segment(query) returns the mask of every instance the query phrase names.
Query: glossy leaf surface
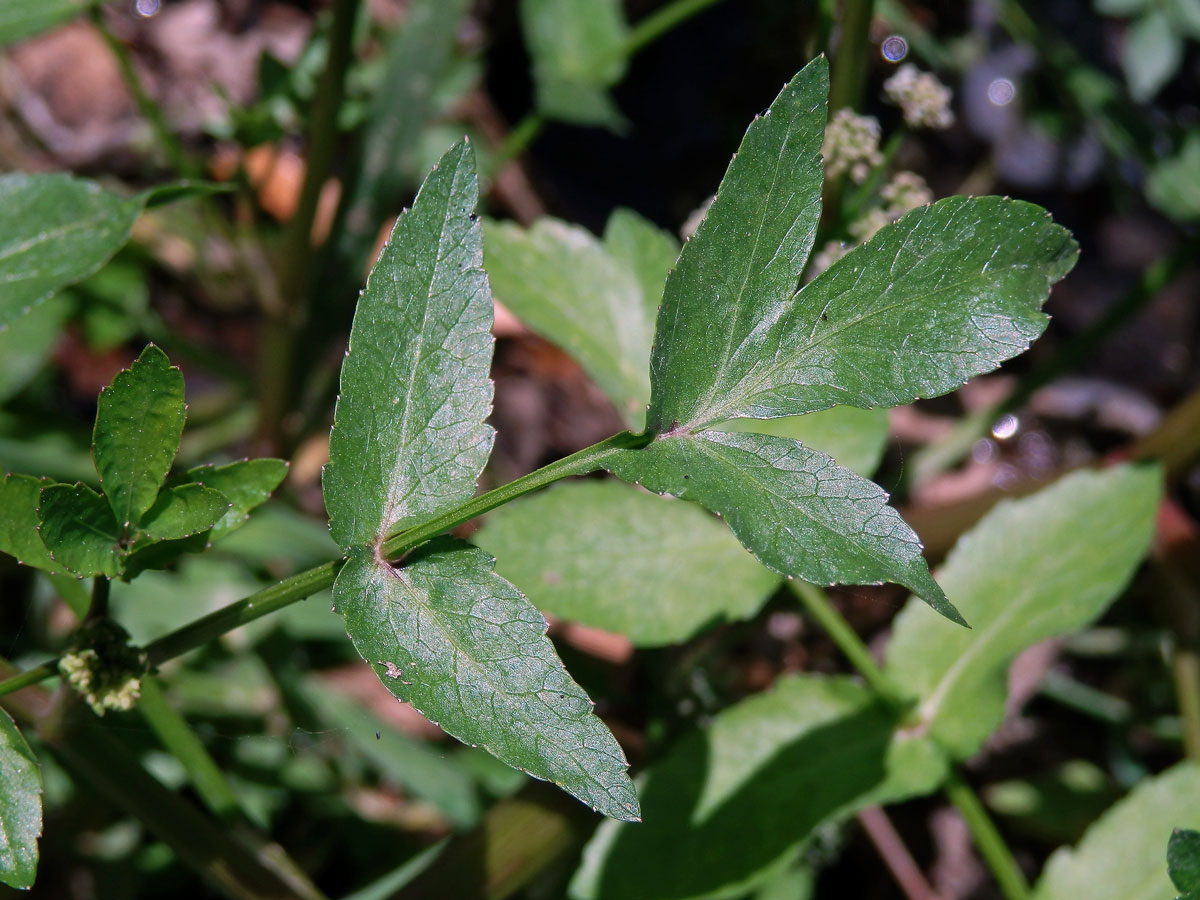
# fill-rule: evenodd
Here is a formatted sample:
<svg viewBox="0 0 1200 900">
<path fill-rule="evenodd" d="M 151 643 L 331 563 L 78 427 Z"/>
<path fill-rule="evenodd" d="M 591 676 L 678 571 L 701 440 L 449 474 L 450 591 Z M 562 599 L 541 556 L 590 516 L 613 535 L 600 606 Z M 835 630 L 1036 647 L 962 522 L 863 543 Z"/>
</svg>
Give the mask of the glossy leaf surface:
<svg viewBox="0 0 1200 900">
<path fill-rule="evenodd" d="M 41 490 L 52 482 L 20 474 L 9 474 L 0 480 L 0 551 L 13 557 L 19 562 L 52 573 L 64 573 L 65 565 L 55 561 L 38 533 L 40 522 L 38 511 Z"/>
<path fill-rule="evenodd" d="M 172 366 L 163 350 L 152 344 L 146 347 L 130 369 L 122 371 L 100 394 L 93 438 L 93 455 L 103 488 L 122 534 L 128 534 L 154 502 L 178 449 L 185 418 L 184 379 L 180 370 Z"/>
<path fill-rule="evenodd" d="M 231 509 L 231 504 L 222 492 L 196 484 L 185 484 L 163 490 L 142 518 L 140 529 L 145 537 L 155 541 L 177 540 L 207 531 Z"/>
<path fill-rule="evenodd" d="M 638 803 L 620 746 L 592 710 L 592 702 L 567 673 L 546 636 L 546 621 L 516 588 L 493 572 L 493 561 L 484 551 L 445 537 L 418 548 L 399 570 L 377 560 L 370 548 L 355 548 L 334 586 L 335 609 L 343 615 L 354 646 L 395 696 L 407 701 L 458 740 L 484 747 L 504 762 L 557 784 L 603 814 L 622 819 L 637 819 Z"/>
<path fill-rule="evenodd" d="M 77 575 L 114 577 L 120 573 L 122 556 L 121 531 L 105 498 L 83 484 L 68 485 L 56 484 L 42 488 L 38 510 L 40 536 L 53 559 Z"/>
<path fill-rule="evenodd" d="M 1095 620 L 1123 590 L 1150 544 L 1161 488 L 1161 476 L 1157 468 L 1124 466 L 1097 472 L 1078 472 L 1028 498 L 1000 503 L 959 542 L 938 574 L 943 589 L 972 625 L 972 630 L 952 629 L 930 621 L 924 610 L 911 602 L 897 619 L 887 653 L 889 675 L 920 700 L 920 714 L 931 735 L 958 758 L 970 757 L 1003 718 L 1008 666 L 1020 651 L 1044 639 L 1073 631 Z"/>
<path fill-rule="evenodd" d="M 202 466 L 189 469 L 186 474 L 187 480 L 221 492 L 231 505 L 229 509 L 213 527 L 209 540 L 216 540 L 243 525 L 249 517 L 249 513 L 268 499 L 272 492 L 282 483 L 288 472 L 288 463 L 283 460 L 270 458 L 261 458 L 236 461 L 222 466 Z"/>
<path fill-rule="evenodd" d="M 564 483 L 504 507 L 490 515 L 484 528 L 471 539 L 497 558 L 497 572 L 518 586 L 540 610 L 573 621 L 622 634 L 641 647 L 682 642 L 717 623 L 751 617 L 779 584 L 780 578 L 757 563 L 723 524 L 693 504 L 661 499 L 617 481 L 590 480 Z"/>
<path fill-rule="evenodd" d="M 770 435 L 708 431 L 687 436 L 660 437 L 644 449 L 613 454 L 604 464 L 614 474 L 660 493 L 695 501 L 725 518 L 741 542 L 764 563 L 779 572 L 820 584 L 870 584 L 889 581 L 908 586 L 944 615 L 959 623 L 963 621 L 930 575 L 916 535 L 887 503 L 883 489 L 837 464 L 826 455 L 791 440 Z"/>
<path fill-rule="evenodd" d="M 473 212 L 478 196 L 478 178 L 469 146 L 462 141 L 447 152 L 421 188 L 412 208 L 400 216 L 358 303 L 343 369 L 323 486 L 333 537 L 342 548 L 379 541 L 389 530 L 420 521 L 470 498 L 493 443 L 494 431 L 483 423 L 491 408 L 492 305 L 487 278 L 482 269 L 482 236 Z"/>
<path fill-rule="evenodd" d="M 34 883 L 38 861 L 38 842 L 42 829 L 42 779 L 37 759 L 7 712 L 0 709 L 0 881 L 14 888 L 28 888 Z"/>
<path fill-rule="evenodd" d="M 133 224 L 143 207 L 145 196 L 125 198 L 100 188 L 96 183 L 59 174 L 36 174 L 12 173 L 0 177 L 0 282 L 5 286 L 0 298 L 0 329 L 12 324 L 30 308 L 58 290 L 86 277 L 105 263 L 126 242 Z"/>
<path fill-rule="evenodd" d="M 1145 779 L 1095 823 L 1076 847 L 1059 849 L 1050 857 L 1032 894 L 1032 900 L 1130 900 L 1173 900 L 1178 893 L 1169 878 L 1164 845 L 1173 827 L 1200 829 L 1200 767 L 1190 763 L 1182 763 L 1155 777 Z"/>
<path fill-rule="evenodd" d="M 893 800 L 934 789 L 944 775 L 944 762 L 926 741 L 894 738 L 895 718 L 862 686 L 844 677 L 791 676 L 780 679 L 772 689 L 720 712 L 709 726 L 682 739 L 647 775 L 641 789 L 645 821 L 638 826 L 604 822 L 589 845 L 570 891 L 576 898 L 636 900 L 742 896 L 797 848 L 817 825 L 870 803 Z"/>
<path fill-rule="evenodd" d="M 1167 859 L 1169 876 L 1176 888 L 1185 896 L 1184 900 L 1200 895 L 1200 831 L 1185 829 L 1175 829 L 1168 843 Z"/>
</svg>

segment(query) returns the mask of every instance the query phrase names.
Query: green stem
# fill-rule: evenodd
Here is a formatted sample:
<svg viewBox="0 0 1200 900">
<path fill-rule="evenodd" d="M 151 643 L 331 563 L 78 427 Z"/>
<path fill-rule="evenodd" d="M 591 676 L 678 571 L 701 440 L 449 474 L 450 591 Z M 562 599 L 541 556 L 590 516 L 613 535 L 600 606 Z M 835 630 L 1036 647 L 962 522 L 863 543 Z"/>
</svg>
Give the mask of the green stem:
<svg viewBox="0 0 1200 900">
<path fill-rule="evenodd" d="M 202 176 L 202 170 L 190 157 L 170 127 L 161 108 L 145 89 L 133 63 L 132 57 L 127 47 L 108 28 L 99 5 L 92 8 L 92 21 L 112 54 L 124 83 L 140 112 L 149 124 L 170 167 L 181 176 L 194 178 Z"/>
<path fill-rule="evenodd" d="M 965 781 L 956 768 L 950 767 L 945 789 L 949 798 L 962 815 L 972 834 L 975 843 L 997 882 L 1006 900 L 1028 900 L 1030 893 L 1028 884 L 1004 840 L 975 792 Z"/>
<path fill-rule="evenodd" d="M 882 671 L 875 662 L 868 648 L 842 615 L 832 605 L 825 591 L 810 583 L 792 578 L 787 585 L 797 597 L 806 610 L 826 631 L 834 642 L 868 684 L 879 696 L 897 708 L 907 708 L 908 704 L 900 691 Z"/>
<path fill-rule="evenodd" d="M 665 5 L 637 22 L 631 29 L 623 46 L 623 56 L 630 57 L 666 33 L 720 0 L 676 0 Z"/>
<path fill-rule="evenodd" d="M 1194 762 L 1200 763 L 1200 652 L 1193 648 L 1177 646 L 1172 653 L 1171 666 L 1181 718 L 1185 751 L 1188 758 Z"/>
<path fill-rule="evenodd" d="M 537 490 L 563 478 L 590 473 L 600 468 L 607 457 L 626 450 L 641 449 L 653 440 L 653 435 L 639 435 L 623 432 L 477 497 L 425 523 L 394 535 L 384 542 L 382 551 L 389 556 L 399 556 L 429 539 L 523 495 Z M 339 558 L 297 574 L 198 619 L 148 644 L 145 648 L 150 665 L 155 666 L 197 648 L 227 632 L 302 600 L 332 585 L 344 562 Z M 0 682 L 0 697 L 58 674 L 57 659 Z"/>
<path fill-rule="evenodd" d="M 398 556 L 431 538 L 515 499 L 566 477 L 587 474 L 601 468 L 605 458 L 625 450 L 640 449 L 653 441 L 653 435 L 639 435 L 623 432 L 490 491 L 425 523 L 389 537 L 383 544 L 383 551 L 388 556 Z"/>
<path fill-rule="evenodd" d="M 847 0 L 843 3 L 838 44 L 832 60 L 830 78 L 829 113 L 842 108 L 857 108 L 861 105 L 868 68 L 869 29 L 874 7 L 874 0 Z"/>
<path fill-rule="evenodd" d="M 141 694 L 137 707 L 140 712 L 165 749 L 179 760 L 201 800 L 219 819 L 230 824 L 238 822 L 242 816 L 236 796 L 220 769 L 198 737 L 181 714 L 170 705 L 158 679 L 150 674 L 141 678 Z"/>
<path fill-rule="evenodd" d="M 111 583 L 109 579 L 98 574 L 93 579 L 91 602 L 84 621 L 88 623 L 94 622 L 107 617 L 108 613 Z"/>
<path fill-rule="evenodd" d="M 491 168 L 493 173 L 500 171 L 508 161 L 521 154 L 541 133 L 547 124 L 547 119 L 539 112 L 533 111 L 528 113 L 510 131 L 498 149 L 491 163 Z"/>
<path fill-rule="evenodd" d="M 280 294 L 283 308 L 271 314 L 266 321 L 260 349 L 260 406 L 259 437 L 268 447 L 282 446 L 282 421 L 290 406 L 296 343 L 307 309 L 306 299 L 315 255 L 311 243 L 311 234 L 321 192 L 331 173 L 338 139 L 337 116 L 342 103 L 346 73 L 353 55 L 354 27 L 360 0 L 335 0 L 326 63 L 317 87 L 305 141 L 305 176 L 296 210 L 289 222 L 284 241 Z"/>
</svg>

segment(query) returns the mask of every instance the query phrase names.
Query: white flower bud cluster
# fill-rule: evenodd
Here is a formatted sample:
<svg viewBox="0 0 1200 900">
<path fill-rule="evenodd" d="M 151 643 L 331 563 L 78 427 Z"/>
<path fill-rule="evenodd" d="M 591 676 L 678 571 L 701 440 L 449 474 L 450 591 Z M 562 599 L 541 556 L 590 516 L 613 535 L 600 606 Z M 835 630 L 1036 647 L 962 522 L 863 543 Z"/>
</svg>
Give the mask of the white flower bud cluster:
<svg viewBox="0 0 1200 900">
<path fill-rule="evenodd" d="M 59 660 L 59 669 L 64 678 L 81 694 L 97 715 L 103 715 L 107 709 L 126 711 L 132 709 L 140 697 L 140 677 L 127 673 L 121 673 L 118 677 L 104 665 L 95 650 L 85 649 L 67 653 Z"/>
<path fill-rule="evenodd" d="M 905 64 L 898 69 L 895 74 L 885 81 L 883 87 L 888 98 L 902 109 L 905 121 L 911 128 L 925 127 L 933 129 L 945 129 L 954 123 L 954 117 L 950 104 L 952 95 L 950 89 L 943 85 L 933 73 L 921 72 L 912 64 Z"/>
<path fill-rule="evenodd" d="M 827 126 L 821 152 L 828 177 L 833 178 L 848 172 L 851 180 L 860 184 L 866 180 L 872 168 L 881 164 L 883 160 L 879 150 L 879 143 L 881 131 L 879 122 L 873 117 L 859 115 L 848 109 L 841 109 L 836 112 Z"/>
</svg>

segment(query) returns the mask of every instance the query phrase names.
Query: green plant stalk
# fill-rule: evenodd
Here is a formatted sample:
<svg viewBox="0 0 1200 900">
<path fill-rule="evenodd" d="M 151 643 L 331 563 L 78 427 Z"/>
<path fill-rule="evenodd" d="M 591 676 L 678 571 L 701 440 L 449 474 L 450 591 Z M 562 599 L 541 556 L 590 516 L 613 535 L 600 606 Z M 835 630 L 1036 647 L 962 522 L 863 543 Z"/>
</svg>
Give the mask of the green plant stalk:
<svg viewBox="0 0 1200 900">
<path fill-rule="evenodd" d="M 626 57 L 631 56 L 687 20 L 721 0 L 676 0 L 665 5 L 637 22 L 631 29 L 623 46 L 623 53 Z"/>
<path fill-rule="evenodd" d="M 874 0 L 843 0 L 840 35 L 836 52 L 833 56 L 830 74 L 829 110 L 831 114 L 842 108 L 858 108 L 861 103 L 865 86 L 866 74 L 869 68 L 867 61 L 870 23 L 873 15 Z"/>
<path fill-rule="evenodd" d="M 899 690 L 876 664 L 868 648 L 842 615 L 833 606 L 824 590 L 817 586 L 798 579 L 788 579 L 788 587 L 797 597 L 806 610 L 826 631 L 838 647 L 871 688 L 882 698 L 897 708 L 906 709 L 908 704 Z"/>
<path fill-rule="evenodd" d="M 305 175 L 296 211 L 290 219 L 285 236 L 280 284 L 281 309 L 268 312 L 259 355 L 259 439 L 265 447 L 282 447 L 283 420 L 290 407 L 296 346 L 300 329 L 306 316 L 310 277 L 315 256 L 311 243 L 311 234 L 321 192 L 331 173 L 338 136 L 337 115 L 343 99 L 345 78 L 353 53 L 354 26 L 360 5 L 359 0 L 335 0 L 326 63 L 317 87 L 305 141 Z"/>
<path fill-rule="evenodd" d="M 141 680 L 141 695 L 136 707 L 165 749 L 178 759 L 187 773 L 190 781 L 204 805 L 222 821 L 233 824 L 241 820 L 242 813 L 235 794 L 218 766 L 184 717 L 169 703 L 159 680 L 154 675 L 145 675 Z"/>
<path fill-rule="evenodd" d="M 108 614 L 111 583 L 109 579 L 103 576 L 97 575 L 93 579 L 91 599 L 90 605 L 84 620 L 86 624 L 105 618 Z"/>
<path fill-rule="evenodd" d="M 98 4 L 91 9 L 93 23 L 112 54 L 124 83 L 131 95 L 140 113 L 147 121 L 169 165 L 180 175 L 189 178 L 201 177 L 202 170 L 190 157 L 170 127 L 160 106 L 146 91 L 136 70 L 129 50 L 111 31 L 104 22 L 102 10 Z"/>
<path fill-rule="evenodd" d="M 524 116 L 509 132 L 505 139 L 496 152 L 491 164 L 491 170 L 493 175 L 501 170 L 508 161 L 521 154 L 542 132 L 547 124 L 547 120 L 540 112 L 532 111 Z"/>
<path fill-rule="evenodd" d="M 1007 900 L 1028 900 L 1029 888 L 1009 849 L 972 788 L 964 781 L 954 766 L 950 766 L 944 787 L 951 802 L 959 809 L 967 823 L 977 847 Z M 900 712 L 909 706 L 902 693 L 876 665 L 868 649 L 841 614 L 835 609 L 821 589 L 801 581 L 791 580 L 788 584 L 807 610 L 827 631 L 834 642 L 876 693 Z"/>
<path fill-rule="evenodd" d="M 316 566 L 217 610 L 155 640 L 144 648 L 151 666 L 156 666 L 199 647 L 229 631 L 284 608 L 331 586 L 345 561 L 338 559 Z M 382 545 L 383 552 L 390 556 L 398 556 L 437 535 L 525 494 L 535 491 L 563 478 L 590 473 L 601 468 L 606 457 L 622 451 L 644 447 L 653 440 L 653 435 L 635 435 L 623 432 L 477 497 L 431 520 L 390 537 Z M 0 682 L 0 696 L 37 683 L 59 673 L 56 659 Z"/>
<path fill-rule="evenodd" d="M 970 830 L 976 845 L 995 878 L 1006 900 L 1028 900 L 1030 893 L 1029 886 L 1003 838 L 992 821 L 977 794 L 963 779 L 957 768 L 951 766 L 944 787 L 949 798 L 962 815 Z"/>
</svg>

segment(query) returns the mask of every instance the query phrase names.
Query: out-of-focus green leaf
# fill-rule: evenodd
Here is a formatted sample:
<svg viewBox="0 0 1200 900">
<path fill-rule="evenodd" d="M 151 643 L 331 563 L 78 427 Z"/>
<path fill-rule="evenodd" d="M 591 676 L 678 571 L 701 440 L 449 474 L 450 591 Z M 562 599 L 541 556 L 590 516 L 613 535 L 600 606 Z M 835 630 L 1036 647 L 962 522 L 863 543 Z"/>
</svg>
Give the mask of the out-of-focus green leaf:
<svg viewBox="0 0 1200 900">
<path fill-rule="evenodd" d="M 262 504 L 287 476 L 288 464 L 284 459 L 260 458 L 236 461 L 222 466 L 202 466 L 189 469 L 184 477 L 188 480 L 220 492 L 232 506 L 213 527 L 209 539 L 215 540 L 242 526 L 248 520 L 250 511 Z"/>
<path fill-rule="evenodd" d="M 138 264 L 125 259 L 123 254 L 68 292 L 75 298 L 84 335 L 90 348 L 102 354 L 128 341 L 140 328 L 149 303 L 149 290 L 144 269 Z"/>
<path fill-rule="evenodd" d="M 1190 763 L 1182 763 L 1156 777 L 1144 780 L 1094 824 L 1076 847 L 1059 849 L 1050 857 L 1032 894 L 1032 900 L 1131 900 L 1172 900 L 1176 894 L 1169 877 L 1163 846 L 1173 827 L 1200 828 L 1200 767 Z"/>
<path fill-rule="evenodd" d="M 958 542 L 938 575 L 945 592 L 972 624 L 972 630 L 949 629 L 931 622 L 918 604 L 910 603 L 897 619 L 887 653 L 887 669 L 893 679 L 920 700 L 919 713 L 930 734 L 960 759 L 972 755 L 1003 718 L 1008 666 L 1020 651 L 1044 639 L 1076 630 L 1095 620 L 1124 589 L 1150 543 L 1161 489 L 1161 474 L 1156 467 L 1124 466 L 1103 471 L 1075 473 L 1029 498 L 1000 504 Z"/>
<path fill-rule="evenodd" d="M 42 781 L 37 759 L 7 712 L 0 710 L 0 881 L 14 888 L 29 888 L 35 881 L 38 859 L 38 842 L 42 828 Z"/>
<path fill-rule="evenodd" d="M 606 90 L 620 80 L 626 69 L 625 45 L 628 29 L 620 0 L 522 0 L 520 8 L 523 33 L 532 60 L 538 108 L 546 116 L 581 125 L 596 125 L 619 129 L 624 126 L 624 120 Z"/>
<path fill-rule="evenodd" d="M 1131 17 L 1144 10 L 1152 0 L 1093 0 L 1093 5 L 1097 12 L 1103 15 L 1123 17 Z"/>
<path fill-rule="evenodd" d="M 319 714 L 333 727 L 346 732 L 349 742 L 383 774 L 414 797 L 426 800 L 439 810 L 455 826 L 465 828 L 475 824 L 481 812 L 481 806 L 472 781 L 454 762 L 436 748 L 385 725 L 356 703 L 310 679 L 305 686 L 305 696 L 313 702 Z"/>
<path fill-rule="evenodd" d="M 603 244 L 583 228 L 552 219 L 541 219 L 527 230 L 513 223 L 485 222 L 485 264 L 497 299 L 532 329 L 570 354 L 611 400 L 627 424 L 636 431 L 644 427 L 646 407 L 650 397 L 649 361 L 656 313 L 663 282 L 674 257 L 653 226 L 645 225 L 652 235 L 641 238 L 641 255 L 631 259 L 636 226 L 628 216 L 618 220 L 614 213 Z M 645 291 L 656 279 L 658 283 L 653 294 Z M 611 253 L 613 247 L 619 247 L 620 259 Z M 657 279 L 650 273 L 658 268 Z"/>
<path fill-rule="evenodd" d="M 679 256 L 681 245 L 674 235 L 658 227 L 632 210 L 618 207 L 609 217 L 603 235 L 603 246 L 611 258 L 633 273 L 642 288 L 643 303 L 650 320 L 651 329 L 663 292 L 667 275 Z M 646 347 L 646 365 L 648 366 L 650 346 Z"/>
<path fill-rule="evenodd" d="M 330 463 L 324 472 L 324 492 L 333 537 L 343 548 L 379 541 L 391 529 L 424 520 L 470 498 L 493 445 L 494 430 L 483 422 L 491 407 L 492 303 L 487 277 L 482 268 L 482 234 L 473 214 L 478 195 L 478 180 L 469 146 L 463 141 L 450 149 L 424 183 L 411 209 L 401 215 L 356 307 L 330 441 Z"/>
<path fill-rule="evenodd" d="M 121 531 L 105 498 L 83 484 L 68 485 L 54 484 L 41 489 L 38 511 L 40 537 L 56 562 L 78 575 L 86 576 L 102 575 L 113 578 L 120 573 L 123 553 L 120 543 Z"/>
<path fill-rule="evenodd" d="M 625 635 L 639 646 L 653 646 L 682 642 L 718 622 L 751 617 L 779 584 L 779 576 L 757 564 L 724 525 L 692 504 L 664 500 L 617 481 L 588 480 L 561 484 L 495 511 L 472 540 L 497 558 L 497 573 L 520 587 L 537 607 L 556 616 Z"/>
<path fill-rule="evenodd" d="M 647 774 L 640 789 L 645 823 L 629 826 L 612 822 L 603 823 L 588 847 L 570 890 L 575 898 L 645 900 L 743 896 L 790 855 L 817 825 L 870 803 L 892 800 L 933 789 L 944 776 L 945 764 L 923 739 L 894 738 L 895 717 L 864 687 L 844 677 L 797 676 L 780 679 L 771 690 L 741 702 L 717 715 L 709 726 L 684 738 Z"/>
<path fill-rule="evenodd" d="M 871 584 L 889 581 L 908 586 L 942 614 L 963 625 L 962 619 L 930 575 L 916 535 L 887 503 L 883 489 L 837 464 L 826 455 L 787 438 L 751 433 L 703 431 L 683 436 L 662 436 L 641 450 L 621 450 L 606 458 L 603 465 L 624 480 L 636 482 L 656 492 L 695 501 L 724 517 L 742 543 L 764 563 L 779 572 L 820 584 Z"/>
<path fill-rule="evenodd" d="M 1151 204 L 1172 218 L 1183 221 L 1200 219 L 1200 129 L 1193 129 L 1187 133 L 1179 153 L 1158 163 L 1148 172 L 1145 185 L 1146 195 Z"/>
<path fill-rule="evenodd" d="M 433 89 L 452 64 L 452 54 L 459 25 L 470 5 L 468 0 L 415 0 L 408 4 L 402 28 L 390 39 L 386 52 L 387 65 L 382 88 L 375 92 L 367 115 L 361 151 L 347 189 L 347 195 L 340 211 L 336 255 L 337 268 L 352 273 L 355 284 L 368 262 L 367 256 L 385 219 L 401 205 L 403 192 L 409 187 L 410 163 L 420 134 L 434 107 Z"/>
<path fill-rule="evenodd" d="M 129 369 L 123 371 L 100 393 L 93 439 L 93 454 L 104 492 L 108 498 L 121 535 L 129 533 L 154 502 L 178 449 L 185 418 L 184 379 L 179 369 L 172 366 L 163 350 L 150 343 Z"/>
<path fill-rule="evenodd" d="M 878 466 L 886 446 L 888 433 L 888 415 L 885 409 L 866 410 L 847 406 L 836 406 L 828 409 L 800 416 L 791 416 L 774 419 L 737 419 L 717 425 L 717 430 L 769 434 L 796 440 L 833 458 L 839 464 L 868 479 Z"/>
<path fill-rule="evenodd" d="M 5 0 L 0 5 L 0 47 L 34 36 L 76 16 L 90 5 L 89 0 Z"/>
<path fill-rule="evenodd" d="M 0 331 L 0 403 L 17 393 L 29 383 L 52 353 L 70 311 L 70 304 L 63 297 L 51 297 L 34 307 Z"/>
<path fill-rule="evenodd" d="M 376 559 L 372 548 L 353 548 L 334 585 L 335 608 L 343 617 L 355 647 L 393 694 L 408 702 L 458 740 L 483 747 L 508 764 L 555 783 L 603 814 L 625 820 L 638 818 L 638 802 L 621 748 L 593 711 L 588 695 L 571 679 L 545 635 L 546 621 L 518 590 L 493 572 L 493 560 L 483 551 L 452 539 L 438 539 L 415 550 L 398 570 Z"/>
<path fill-rule="evenodd" d="M 229 511 L 232 505 L 222 492 L 196 484 L 186 484 L 162 490 L 150 509 L 142 516 L 140 530 L 144 537 L 154 541 L 178 540 L 207 531 Z"/>
<path fill-rule="evenodd" d="M 1181 30 L 1190 38 L 1194 40 L 1200 40 L 1200 0 L 1166 0 L 1165 9 L 1173 25 Z"/>
<path fill-rule="evenodd" d="M 1167 858 L 1169 875 L 1176 888 L 1184 895 L 1180 900 L 1189 900 L 1200 895 L 1200 831 L 1176 828 L 1173 832 L 1168 842 Z"/>
<path fill-rule="evenodd" d="M 1122 66 L 1131 95 L 1139 102 L 1146 102 L 1154 97 L 1179 69 L 1184 55 L 1184 38 L 1175 27 L 1166 11 L 1158 8 L 1152 8 L 1133 22 L 1126 33 L 1120 56 Z"/>
<path fill-rule="evenodd" d="M 13 557 L 22 563 L 55 574 L 61 574 L 66 570 L 64 565 L 54 560 L 38 533 L 40 522 L 38 511 L 41 489 L 53 483 L 27 475 L 9 474 L 0 480 L 0 551 Z"/>
<path fill-rule="evenodd" d="M 102 189 L 95 183 L 58 174 L 11 174 L 0 176 L 0 281 L 5 286 L 0 298 L 0 329 L 7 327 L 48 296 L 96 271 L 124 245 L 145 201 L 145 196 L 126 198 Z"/>
</svg>

